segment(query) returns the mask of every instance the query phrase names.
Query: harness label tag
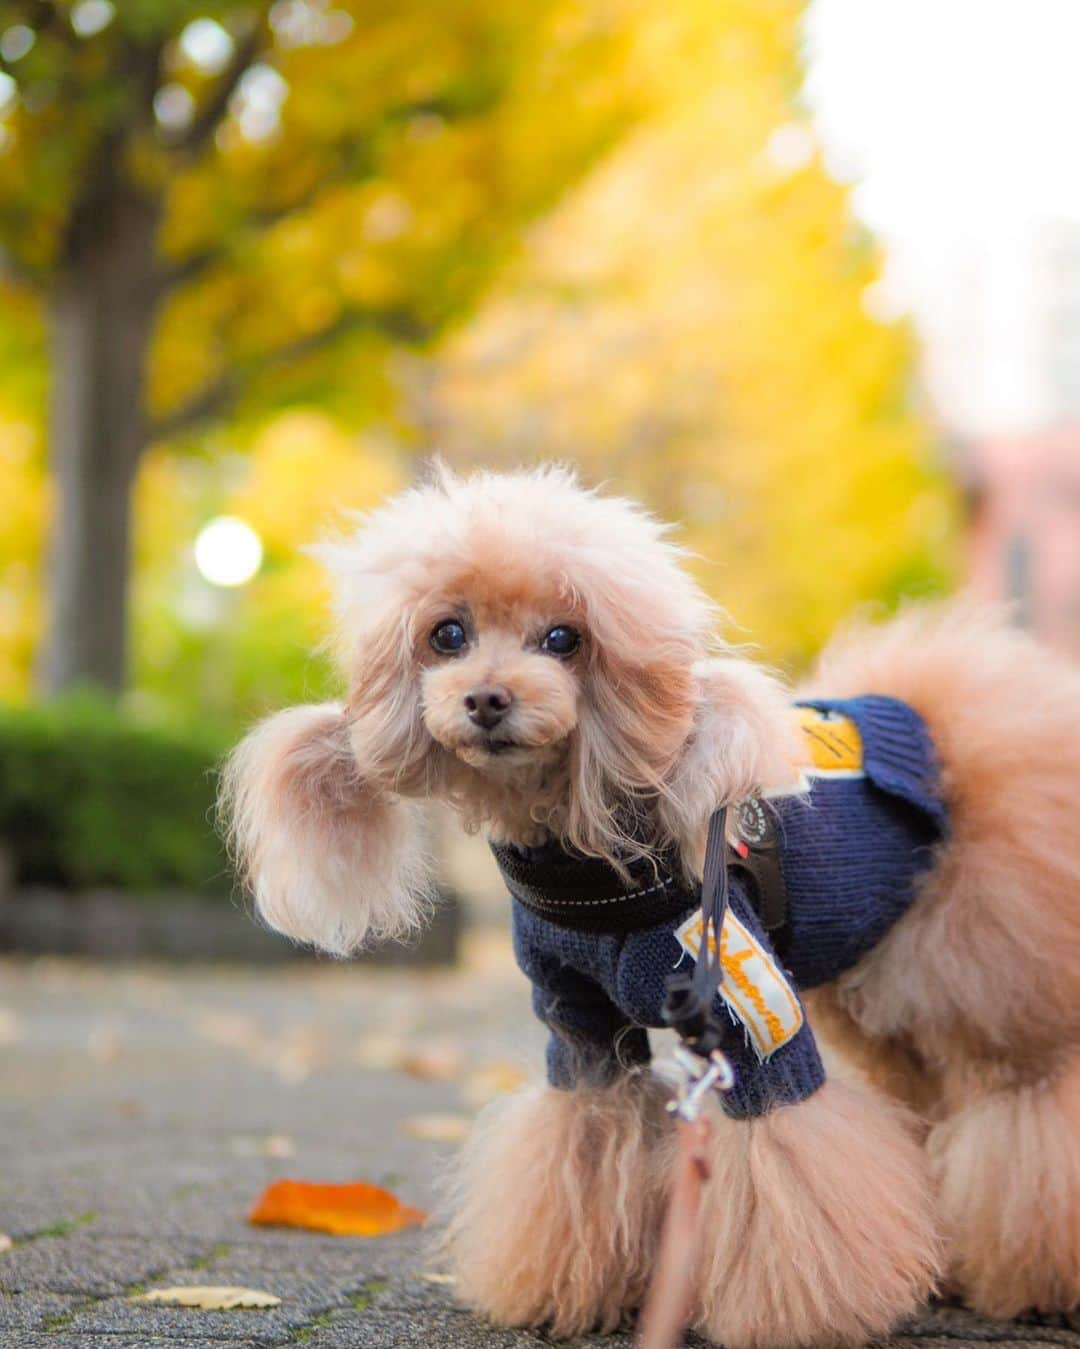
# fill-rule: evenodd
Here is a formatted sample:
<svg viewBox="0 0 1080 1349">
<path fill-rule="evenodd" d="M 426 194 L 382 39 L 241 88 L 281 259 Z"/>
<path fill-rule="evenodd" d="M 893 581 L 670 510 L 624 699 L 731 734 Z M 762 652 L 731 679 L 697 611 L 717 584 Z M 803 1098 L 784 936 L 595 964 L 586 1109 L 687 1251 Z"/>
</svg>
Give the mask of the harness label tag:
<svg viewBox="0 0 1080 1349">
<path fill-rule="evenodd" d="M 729 908 L 725 916 L 721 936 L 721 961 L 725 975 L 719 991 L 730 1010 L 746 1028 L 752 1046 L 759 1060 L 763 1061 L 793 1037 L 803 1025 L 804 1018 L 801 1006 L 790 985 L 770 954 Z M 696 960 L 700 950 L 703 916 L 698 912 L 685 921 L 674 934 L 683 950 Z M 711 938 L 712 953 L 715 957 L 715 941 Z"/>
</svg>

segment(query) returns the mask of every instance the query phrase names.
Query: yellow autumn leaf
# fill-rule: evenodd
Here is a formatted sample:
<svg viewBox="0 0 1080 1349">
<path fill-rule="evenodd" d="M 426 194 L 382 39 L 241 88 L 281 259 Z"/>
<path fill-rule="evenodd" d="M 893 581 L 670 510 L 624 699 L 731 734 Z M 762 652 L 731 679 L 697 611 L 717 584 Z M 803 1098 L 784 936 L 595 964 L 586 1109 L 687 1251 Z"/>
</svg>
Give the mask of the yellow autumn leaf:
<svg viewBox="0 0 1080 1349">
<path fill-rule="evenodd" d="M 206 1310 L 263 1309 L 280 1305 L 282 1299 L 264 1291 L 235 1286 L 207 1286 L 194 1285 L 170 1287 L 152 1290 L 132 1297 L 129 1301 L 154 1303 Z"/>
</svg>

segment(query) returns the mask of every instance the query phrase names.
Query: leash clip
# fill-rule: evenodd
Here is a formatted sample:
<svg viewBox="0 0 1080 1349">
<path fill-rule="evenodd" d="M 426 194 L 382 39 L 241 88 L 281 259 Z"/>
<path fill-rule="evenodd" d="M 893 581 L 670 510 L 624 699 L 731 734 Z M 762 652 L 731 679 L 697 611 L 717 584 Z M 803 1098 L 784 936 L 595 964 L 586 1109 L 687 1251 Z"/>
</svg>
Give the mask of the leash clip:
<svg viewBox="0 0 1080 1349">
<path fill-rule="evenodd" d="M 723 1092 L 730 1091 L 735 1084 L 735 1074 L 728 1057 L 719 1049 L 714 1049 L 704 1058 L 680 1044 L 674 1047 L 673 1056 L 684 1075 L 675 1097 L 667 1103 L 666 1108 L 668 1112 L 689 1123 L 695 1122 L 699 1117 L 702 1104 L 709 1091 L 714 1089 Z"/>
</svg>

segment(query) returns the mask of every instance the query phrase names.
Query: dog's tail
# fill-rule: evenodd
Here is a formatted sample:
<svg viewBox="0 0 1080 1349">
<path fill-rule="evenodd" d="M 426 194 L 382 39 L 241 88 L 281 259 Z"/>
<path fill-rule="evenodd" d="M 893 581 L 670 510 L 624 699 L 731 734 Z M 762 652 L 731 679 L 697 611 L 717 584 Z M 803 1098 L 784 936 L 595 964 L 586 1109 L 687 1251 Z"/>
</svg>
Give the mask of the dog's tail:
<svg viewBox="0 0 1080 1349">
<path fill-rule="evenodd" d="M 949 812 L 950 831 L 914 909 L 889 937 L 888 966 L 898 972 L 891 1012 L 881 1011 L 881 1021 L 909 1025 L 920 1018 L 994 1054 L 1024 1052 L 1049 1055 L 1080 1035 L 1080 669 L 1009 625 L 1000 611 L 962 599 L 908 610 L 886 624 L 853 626 L 830 646 L 800 695 L 814 697 L 892 696 L 912 706 L 925 720 L 940 759 L 941 787 Z"/>
</svg>

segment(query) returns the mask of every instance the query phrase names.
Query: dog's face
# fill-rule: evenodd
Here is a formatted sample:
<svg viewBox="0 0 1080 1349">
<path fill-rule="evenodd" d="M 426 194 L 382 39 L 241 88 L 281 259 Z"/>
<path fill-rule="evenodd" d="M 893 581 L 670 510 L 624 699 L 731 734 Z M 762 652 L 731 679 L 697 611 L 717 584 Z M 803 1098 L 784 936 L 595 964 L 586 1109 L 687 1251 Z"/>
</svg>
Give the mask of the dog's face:
<svg viewBox="0 0 1080 1349">
<path fill-rule="evenodd" d="M 584 617 L 568 600 L 536 593 L 508 593 L 505 585 L 489 584 L 428 597 L 418 616 L 419 635 L 427 647 L 419 653 L 422 720 L 433 741 L 478 771 L 506 776 L 529 764 L 554 761 L 565 754 L 578 723 L 579 708 L 589 673 L 589 638 Z"/>
<path fill-rule="evenodd" d="M 551 471 L 442 480 L 406 493 L 372 516 L 356 537 L 323 552 L 338 580 L 342 656 L 350 684 L 356 753 L 364 773 L 382 775 L 396 791 L 445 796 L 490 817 L 498 811 L 501 790 L 561 792 L 566 810 L 579 821 L 568 827 L 583 841 L 612 828 L 613 803 L 633 793 L 657 792 L 690 733 L 695 708 L 694 663 L 703 653 L 712 613 L 708 602 L 685 571 L 663 528 L 631 503 L 584 492 L 565 472 Z"/>
</svg>

